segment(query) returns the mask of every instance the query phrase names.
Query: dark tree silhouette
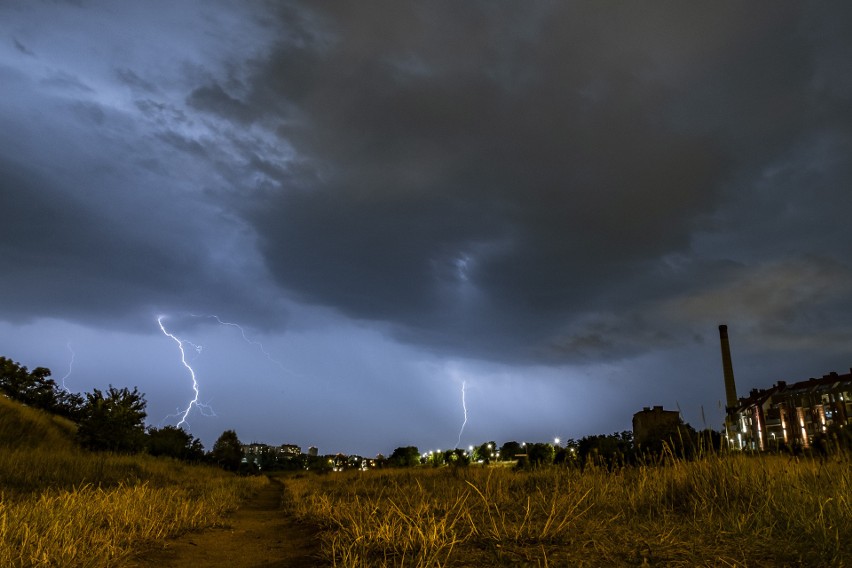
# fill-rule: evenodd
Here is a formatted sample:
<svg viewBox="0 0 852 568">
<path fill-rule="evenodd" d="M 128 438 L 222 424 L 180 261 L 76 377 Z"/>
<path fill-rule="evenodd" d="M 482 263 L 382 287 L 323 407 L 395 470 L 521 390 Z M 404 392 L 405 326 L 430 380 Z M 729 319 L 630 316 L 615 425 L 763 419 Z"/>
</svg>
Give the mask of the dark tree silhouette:
<svg viewBox="0 0 852 568">
<path fill-rule="evenodd" d="M 237 471 L 240 467 L 242 459 L 242 445 L 234 430 L 227 430 L 215 441 L 211 454 L 212 459 L 221 467 L 230 471 Z"/>
<path fill-rule="evenodd" d="M 526 448 L 521 444 L 515 441 L 507 441 L 500 448 L 500 457 L 501 461 L 513 461 L 520 455 L 526 453 Z"/>
<path fill-rule="evenodd" d="M 634 462 L 635 450 L 632 431 L 623 431 L 619 433 L 614 433 L 610 435 L 595 435 L 583 437 L 577 444 L 577 450 L 581 467 L 591 464 L 598 466 L 605 467 L 610 470 Z"/>
<path fill-rule="evenodd" d="M 131 391 L 126 388 L 118 389 L 110 385 L 106 394 L 97 389 L 86 395 L 86 401 L 78 428 L 77 437 L 82 446 L 94 450 L 102 450 L 126 453 L 134 453 L 144 449 L 145 441 L 144 420 L 146 416 L 144 395 L 135 388 Z"/>
<path fill-rule="evenodd" d="M 405 447 L 400 447 L 396 448 L 388 459 L 388 465 L 395 467 L 404 467 L 415 466 L 420 463 L 420 454 L 418 448 L 415 446 L 409 446 Z"/>
<path fill-rule="evenodd" d="M 532 466 L 543 466 L 552 464 L 554 460 L 555 452 L 554 446 L 548 443 L 532 443 L 527 445 L 527 453 L 529 464 Z"/>
<path fill-rule="evenodd" d="M 201 441 L 182 429 L 174 426 L 166 426 L 162 428 L 149 427 L 147 434 L 147 452 L 154 456 L 166 456 L 188 461 L 200 461 L 204 456 L 204 450 Z"/>
<path fill-rule="evenodd" d="M 472 459 L 477 462 L 483 461 L 482 462 L 488 465 L 496 456 L 498 449 L 495 441 L 488 441 L 474 448 Z"/>
<path fill-rule="evenodd" d="M 470 461 L 470 457 L 463 449 L 458 448 L 451 450 L 447 450 L 443 452 L 442 459 L 443 463 L 447 464 L 454 467 L 465 467 L 469 465 Z"/>
<path fill-rule="evenodd" d="M 80 418 L 83 405 L 83 400 L 82 396 L 64 391 L 56 385 L 54 380 L 50 378 L 51 372 L 48 368 L 38 367 L 30 372 L 27 367 L 4 357 L 0 357 L 0 391 L 9 397 L 30 406 L 61 415 L 76 421 Z"/>
</svg>

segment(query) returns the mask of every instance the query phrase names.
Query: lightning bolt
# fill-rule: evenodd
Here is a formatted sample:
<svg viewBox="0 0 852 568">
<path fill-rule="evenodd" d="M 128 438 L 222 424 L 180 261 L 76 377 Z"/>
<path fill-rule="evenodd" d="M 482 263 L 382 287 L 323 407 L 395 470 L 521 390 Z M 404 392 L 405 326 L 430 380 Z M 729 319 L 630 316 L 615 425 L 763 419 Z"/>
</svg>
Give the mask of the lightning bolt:
<svg viewBox="0 0 852 568">
<path fill-rule="evenodd" d="M 162 322 L 165 316 L 158 316 L 157 321 L 163 334 L 170 338 L 177 343 L 181 354 L 181 361 L 183 365 L 189 372 L 192 379 L 192 385 L 194 393 L 194 397 L 188 404 L 184 411 L 172 416 L 181 418 L 176 427 L 179 427 L 187 423 L 187 418 L 194 405 L 205 416 L 216 416 L 208 405 L 199 402 L 199 390 L 196 375 L 193 369 L 186 359 L 186 353 L 184 347 L 184 343 L 189 345 L 199 353 L 202 351 L 202 346 L 194 344 L 188 341 L 183 341 L 167 331 Z M 205 410 L 211 413 L 206 415 Z"/>
<path fill-rule="evenodd" d="M 257 346 L 261 352 L 265 355 L 267 359 L 275 364 L 286 372 L 293 374 L 293 372 L 285 367 L 282 363 L 271 356 L 269 352 L 268 353 L 261 342 L 255 340 L 249 339 L 243 327 L 236 323 L 223 321 L 218 316 L 213 314 L 207 315 L 203 315 L 189 314 L 193 317 L 206 317 L 215 319 L 221 325 L 234 327 L 238 329 L 246 343 Z"/>
<path fill-rule="evenodd" d="M 67 393 L 71 393 L 70 389 L 66 386 L 65 381 L 71 374 L 73 370 L 73 366 L 75 359 L 76 354 L 72 348 L 70 342 L 67 343 L 67 348 L 71 354 L 71 359 L 70 359 L 68 372 L 60 379 L 61 384 L 61 388 L 67 392 Z"/>
<path fill-rule="evenodd" d="M 466 389 L 466 381 L 463 381 L 461 393 L 462 397 L 462 405 L 464 413 L 464 419 L 463 423 L 459 432 L 457 443 L 455 447 L 458 448 L 460 445 L 460 441 L 465 427 L 468 419 L 467 412 L 465 397 Z"/>
</svg>

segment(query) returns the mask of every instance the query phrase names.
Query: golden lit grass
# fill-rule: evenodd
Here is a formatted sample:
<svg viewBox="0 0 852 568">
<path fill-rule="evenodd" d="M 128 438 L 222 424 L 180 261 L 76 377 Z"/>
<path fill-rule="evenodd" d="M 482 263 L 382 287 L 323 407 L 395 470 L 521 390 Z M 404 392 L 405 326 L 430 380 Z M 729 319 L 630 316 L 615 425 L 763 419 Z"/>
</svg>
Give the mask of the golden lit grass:
<svg viewBox="0 0 852 568">
<path fill-rule="evenodd" d="M 76 425 L 69 420 L 35 409 L 27 407 L 0 394 L 0 448 L 45 446 L 57 449 L 69 449 L 74 447 L 73 438 L 76 431 Z"/>
<path fill-rule="evenodd" d="M 627 468 L 612 474 L 599 469 L 578 470 L 553 468 L 521 473 L 502 468 L 390 470 L 292 478 L 286 482 L 296 514 L 322 526 L 325 555 L 337 566 L 451 566 L 520 564 L 547 566 L 655 565 L 664 566 L 768 566 L 791 565 L 845 566 L 852 564 L 852 549 L 844 545 L 852 540 L 852 474 L 847 460 L 798 460 L 780 456 L 753 457 L 733 455 L 708 457 L 692 462 L 674 460 L 662 466 Z"/>
<path fill-rule="evenodd" d="M 221 523 L 225 513 L 233 509 L 261 484 L 267 483 L 266 478 L 238 478 L 215 468 L 189 465 L 172 460 L 141 456 L 127 456 L 85 452 L 72 444 L 73 424 L 3 399 L 0 408 L 0 566 L 22 566 L 103 567 L 120 565 L 122 560 L 141 546 L 188 531 Z"/>
<path fill-rule="evenodd" d="M 236 505 L 239 495 L 232 484 L 222 479 L 196 487 L 157 488 L 145 483 L 132 486 L 121 485 L 104 489 L 86 486 L 73 491 L 47 491 L 37 497 L 7 504 L 0 501 L 0 566 L 113 566 L 143 543 L 161 539 L 189 530 L 210 526 L 220 522 L 222 514 Z"/>
<path fill-rule="evenodd" d="M 0 490 L 7 499 L 19 498 L 32 493 L 39 493 L 47 488 L 72 490 L 85 485 L 105 487 L 122 485 L 135 485 L 146 482 L 158 487 L 166 487 L 182 484 L 193 486 L 209 479 L 230 478 L 235 477 L 213 467 L 193 465 L 167 458 L 156 458 L 146 455 L 119 455 L 107 453 L 94 453 L 77 449 L 59 450 L 43 447 L 35 447 L 31 449 L 20 448 L 12 450 L 0 451 Z"/>
</svg>

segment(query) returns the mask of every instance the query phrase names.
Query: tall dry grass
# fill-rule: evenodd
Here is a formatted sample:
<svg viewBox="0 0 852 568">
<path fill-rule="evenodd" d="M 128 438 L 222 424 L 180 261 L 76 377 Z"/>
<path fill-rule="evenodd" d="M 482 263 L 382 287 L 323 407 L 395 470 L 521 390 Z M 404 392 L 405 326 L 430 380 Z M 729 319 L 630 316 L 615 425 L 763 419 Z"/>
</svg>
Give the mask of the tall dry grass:
<svg viewBox="0 0 852 568">
<path fill-rule="evenodd" d="M 168 537 L 223 522 L 223 514 L 233 509 L 261 484 L 268 481 L 264 478 L 237 478 L 218 469 L 145 456 L 124 456 L 82 451 L 73 442 L 73 424 L 0 397 L 0 561 L 0 567 L 50 566 L 99 568 L 117 566 L 136 550 Z"/>
<path fill-rule="evenodd" d="M 114 566 L 141 546 L 188 530 L 211 526 L 221 521 L 223 513 L 235 506 L 239 499 L 239 492 L 229 483 L 221 480 L 217 483 L 207 483 L 199 487 L 155 487 L 147 483 L 101 488 L 87 485 L 72 491 L 47 491 L 37 496 L 7 503 L 0 501 L 0 566 L 72 566 L 91 567 Z"/>
<path fill-rule="evenodd" d="M 819 461 L 777 456 L 707 456 L 697 461 L 669 460 L 664 464 L 626 468 L 612 473 L 596 468 L 578 469 L 551 468 L 524 472 L 501 468 L 390 470 L 292 478 L 286 482 L 296 514 L 323 527 L 324 552 L 334 566 L 459 566 L 480 565 L 589 566 L 852 566 L 852 475 L 846 457 Z"/>
</svg>

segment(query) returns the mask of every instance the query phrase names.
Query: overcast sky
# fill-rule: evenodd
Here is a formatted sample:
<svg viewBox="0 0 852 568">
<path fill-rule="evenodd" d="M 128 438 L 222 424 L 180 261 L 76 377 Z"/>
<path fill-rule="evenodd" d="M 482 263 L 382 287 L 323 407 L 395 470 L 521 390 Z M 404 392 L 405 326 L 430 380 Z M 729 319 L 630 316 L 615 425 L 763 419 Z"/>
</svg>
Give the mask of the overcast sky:
<svg viewBox="0 0 852 568">
<path fill-rule="evenodd" d="M 150 425 L 177 424 L 194 393 L 175 341 L 157 325 L 181 340 L 208 412 L 191 407 L 185 426 L 209 448 L 225 429 L 235 429 L 241 440 L 318 446 L 321 453 L 387 454 L 402 444 L 426 450 L 498 441 L 546 441 L 630 429 L 632 414 L 649 405 L 678 409 L 694 427 L 721 427 L 724 392 L 717 325 L 728 324 L 739 395 L 779 380 L 796 381 L 852 367 L 852 35 L 849 3 L 765 2 L 438 2 L 6 1 L 0 7 L 0 353 L 30 367 L 45 366 L 72 391 L 135 385 L 146 394 Z"/>
</svg>

